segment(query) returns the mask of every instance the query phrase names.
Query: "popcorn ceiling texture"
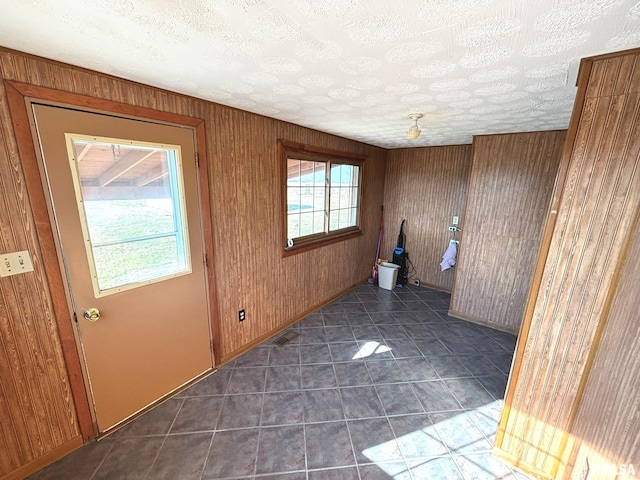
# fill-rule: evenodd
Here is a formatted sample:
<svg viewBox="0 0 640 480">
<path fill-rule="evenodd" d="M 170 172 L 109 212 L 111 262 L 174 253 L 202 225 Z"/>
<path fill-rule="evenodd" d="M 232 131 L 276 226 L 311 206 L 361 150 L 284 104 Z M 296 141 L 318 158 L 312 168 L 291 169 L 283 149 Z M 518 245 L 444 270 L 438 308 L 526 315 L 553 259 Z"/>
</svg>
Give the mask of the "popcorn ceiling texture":
<svg viewBox="0 0 640 480">
<path fill-rule="evenodd" d="M 567 128 L 576 91 L 575 84 L 580 58 L 640 46 L 640 3 L 636 0 L 421 0 L 57 0 L 0 0 L 0 45 L 145 83 L 387 148 L 471 143 L 472 135 Z M 412 123 L 408 115 L 417 111 L 426 115 L 418 122 L 424 133 L 415 141 L 406 139 L 405 133 Z"/>
</svg>

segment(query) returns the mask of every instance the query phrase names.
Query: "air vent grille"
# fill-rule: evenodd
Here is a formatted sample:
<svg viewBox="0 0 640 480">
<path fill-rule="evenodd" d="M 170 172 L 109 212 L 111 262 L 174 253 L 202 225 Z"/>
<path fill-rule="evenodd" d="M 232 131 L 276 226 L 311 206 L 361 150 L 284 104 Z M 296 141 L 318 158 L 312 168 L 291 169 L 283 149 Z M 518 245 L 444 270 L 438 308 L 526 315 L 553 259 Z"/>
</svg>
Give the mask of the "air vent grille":
<svg viewBox="0 0 640 480">
<path fill-rule="evenodd" d="M 288 343 L 299 336 L 299 333 L 296 331 L 290 330 L 281 335 L 272 342 L 272 343 L 281 347 Z"/>
</svg>

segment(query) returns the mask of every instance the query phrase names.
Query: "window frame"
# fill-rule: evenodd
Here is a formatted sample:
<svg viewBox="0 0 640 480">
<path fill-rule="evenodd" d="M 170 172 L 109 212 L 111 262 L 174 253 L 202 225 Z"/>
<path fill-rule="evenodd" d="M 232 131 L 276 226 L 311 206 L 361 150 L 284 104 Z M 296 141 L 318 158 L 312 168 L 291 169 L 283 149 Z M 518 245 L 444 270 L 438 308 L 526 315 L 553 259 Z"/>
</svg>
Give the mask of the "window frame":
<svg viewBox="0 0 640 480">
<path fill-rule="evenodd" d="M 182 149 L 180 145 L 166 144 L 109 137 L 69 133 L 65 133 L 65 140 L 74 189 L 76 202 L 95 297 L 100 298 L 151 284 L 160 282 L 192 273 L 192 261 L 190 253 L 189 234 L 186 213 Z M 109 144 L 151 150 L 164 150 L 168 154 L 166 158 L 171 202 L 173 207 L 173 230 L 158 234 L 126 237 L 106 242 L 98 242 L 92 239 L 89 217 L 87 210 L 87 200 L 82 182 L 80 166 L 76 151 L 76 141 L 98 144 Z M 177 256 L 181 260 L 182 268 L 178 270 L 149 278 L 119 284 L 112 286 L 101 286 L 100 277 L 101 269 L 96 258 L 96 249 L 111 245 L 132 244 L 154 239 L 172 237 L 176 238 Z"/>
<path fill-rule="evenodd" d="M 281 227 L 281 241 L 283 257 L 317 248 L 363 235 L 363 226 L 364 212 L 363 208 L 364 190 L 364 173 L 365 155 L 328 149 L 315 146 L 302 144 L 284 140 L 278 140 L 281 171 L 281 200 L 280 205 Z M 357 225 L 330 232 L 328 227 L 324 232 L 301 237 L 289 248 L 288 243 L 287 231 L 288 227 L 288 174 L 287 163 L 289 158 L 327 163 L 326 177 L 330 178 L 331 165 L 341 164 L 357 166 L 359 170 L 358 188 Z M 329 207 L 329 197 L 326 198 L 325 213 Z M 331 183 L 326 187 L 327 195 L 330 195 Z"/>
</svg>

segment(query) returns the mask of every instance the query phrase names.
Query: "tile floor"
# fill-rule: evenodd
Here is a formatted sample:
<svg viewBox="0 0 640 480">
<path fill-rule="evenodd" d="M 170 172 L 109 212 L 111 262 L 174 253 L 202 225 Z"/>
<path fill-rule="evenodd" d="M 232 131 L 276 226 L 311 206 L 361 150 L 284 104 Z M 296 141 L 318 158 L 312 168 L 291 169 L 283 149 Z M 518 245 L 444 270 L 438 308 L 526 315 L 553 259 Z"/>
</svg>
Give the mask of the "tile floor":
<svg viewBox="0 0 640 480">
<path fill-rule="evenodd" d="M 448 317 L 449 294 L 412 285 L 392 292 L 364 284 L 292 326 L 301 335 L 282 348 L 272 344 L 273 339 L 255 348 L 192 387 L 164 403 L 103 440 L 91 444 L 35 474 L 31 479 L 180 479 L 245 479 L 250 478 L 291 480 L 410 479 L 526 479 L 491 456 L 491 450 L 516 339 L 511 335 Z"/>
</svg>

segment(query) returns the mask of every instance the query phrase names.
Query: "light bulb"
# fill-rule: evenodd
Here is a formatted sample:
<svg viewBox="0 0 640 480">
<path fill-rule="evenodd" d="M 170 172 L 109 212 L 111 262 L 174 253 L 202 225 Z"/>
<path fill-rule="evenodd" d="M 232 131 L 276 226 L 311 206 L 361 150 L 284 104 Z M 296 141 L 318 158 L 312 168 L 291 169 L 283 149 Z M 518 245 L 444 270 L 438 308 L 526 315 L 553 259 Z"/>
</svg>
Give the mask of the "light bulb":
<svg viewBox="0 0 640 480">
<path fill-rule="evenodd" d="M 407 138 L 413 140 L 417 139 L 420 135 L 421 131 L 417 125 L 413 125 L 406 133 Z"/>
<path fill-rule="evenodd" d="M 420 136 L 421 132 L 420 128 L 418 126 L 418 119 L 422 118 L 423 114 L 419 113 L 415 113 L 408 116 L 415 122 L 406 133 L 407 138 L 411 140 L 415 140 Z"/>
</svg>

